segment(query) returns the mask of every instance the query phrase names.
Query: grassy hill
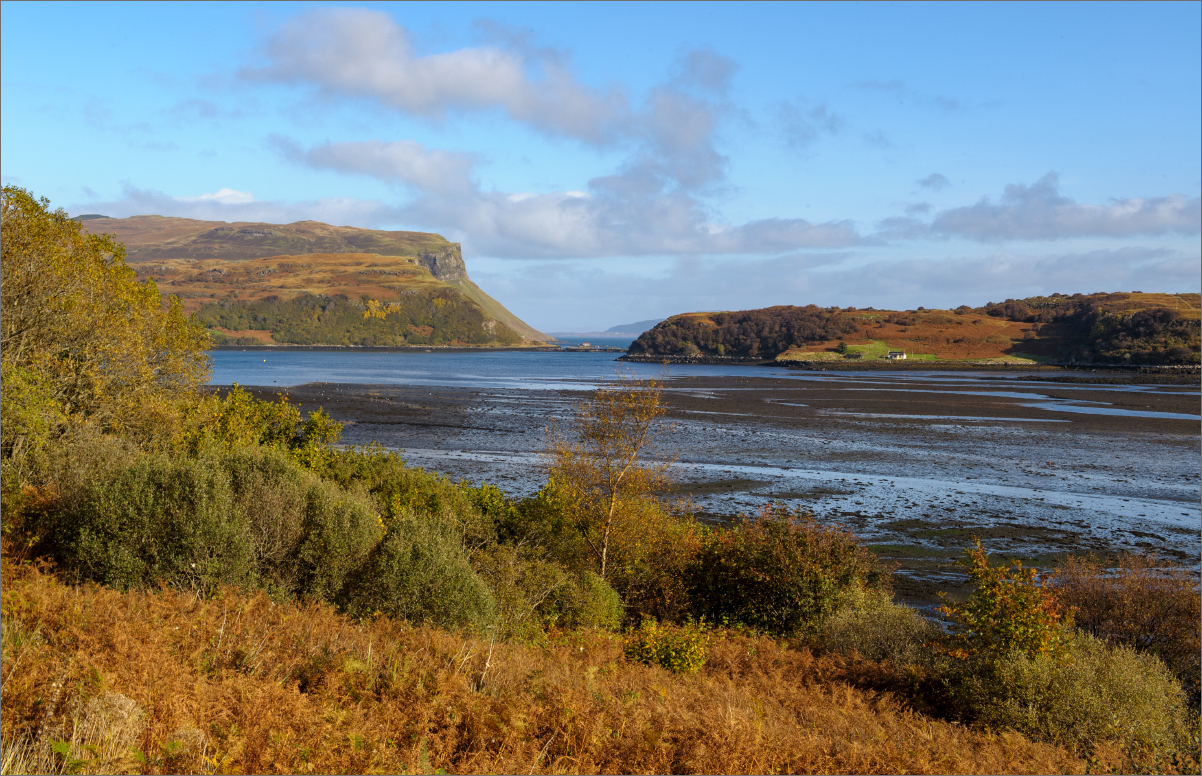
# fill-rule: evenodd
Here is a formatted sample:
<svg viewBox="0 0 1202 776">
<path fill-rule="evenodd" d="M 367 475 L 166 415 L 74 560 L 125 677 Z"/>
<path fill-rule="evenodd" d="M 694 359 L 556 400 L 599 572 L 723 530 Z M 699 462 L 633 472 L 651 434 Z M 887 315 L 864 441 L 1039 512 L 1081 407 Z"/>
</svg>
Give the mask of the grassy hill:
<svg viewBox="0 0 1202 776">
<path fill-rule="evenodd" d="M 284 225 L 242 222 L 232 224 L 156 216 L 122 218 L 88 217 L 80 220 L 88 232 L 114 234 L 127 248 L 127 259 L 141 279 L 154 278 L 163 293 L 179 295 L 187 312 L 196 313 L 214 332 L 219 344 L 305 344 L 403 346 L 409 345 L 516 346 L 552 339 L 524 323 L 469 279 L 459 245 L 435 234 L 336 227 L 310 221 Z M 363 318 L 367 302 L 393 304 L 385 318 Z"/>
<path fill-rule="evenodd" d="M 964 305 L 954 310 L 916 310 L 900 311 L 782 306 L 750 311 L 682 314 L 672 317 L 641 336 L 631 347 L 630 353 L 657 356 L 732 357 L 794 361 L 880 360 L 891 350 L 905 351 L 909 360 L 1031 362 L 1049 361 L 1099 363 L 1199 364 L 1199 294 L 1168 294 L 1133 292 L 1048 296 L 992 303 L 976 309 Z"/>
</svg>

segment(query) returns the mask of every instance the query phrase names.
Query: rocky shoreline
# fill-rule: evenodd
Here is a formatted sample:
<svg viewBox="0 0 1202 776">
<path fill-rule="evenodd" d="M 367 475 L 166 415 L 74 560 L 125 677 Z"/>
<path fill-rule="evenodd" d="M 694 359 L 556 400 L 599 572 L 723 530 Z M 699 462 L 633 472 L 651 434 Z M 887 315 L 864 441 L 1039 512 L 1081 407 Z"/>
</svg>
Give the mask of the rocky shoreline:
<svg viewBox="0 0 1202 776">
<path fill-rule="evenodd" d="M 1067 362 L 1025 363 L 1005 363 L 981 361 L 941 361 L 919 360 L 867 361 L 853 359 L 814 361 L 780 361 L 773 359 L 703 355 L 693 356 L 634 354 L 628 353 L 616 360 L 627 362 L 678 365 L 747 365 L 768 366 L 806 371 L 945 371 L 949 370 L 1014 372 L 1045 371 L 1052 372 L 1071 370 L 1075 372 L 1133 374 L 1194 375 L 1202 376 L 1200 365 L 1136 365 L 1114 364 L 1083 364 Z"/>
</svg>

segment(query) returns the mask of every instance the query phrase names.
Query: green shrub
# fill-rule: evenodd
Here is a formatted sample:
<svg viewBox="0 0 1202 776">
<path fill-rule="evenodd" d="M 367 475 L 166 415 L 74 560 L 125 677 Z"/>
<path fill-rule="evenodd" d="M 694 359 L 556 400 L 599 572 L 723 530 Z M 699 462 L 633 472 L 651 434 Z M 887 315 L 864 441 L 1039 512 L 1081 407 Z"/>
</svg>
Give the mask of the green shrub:
<svg viewBox="0 0 1202 776">
<path fill-rule="evenodd" d="M 1200 694 L 1200 655 L 1202 651 L 1202 601 L 1198 593 L 1196 573 L 1171 561 L 1144 554 L 1126 554 L 1119 557 L 1115 568 L 1108 568 L 1099 558 L 1068 558 L 1057 571 L 1055 583 L 1062 601 L 1075 609 L 1074 627 L 1114 644 L 1121 644 L 1156 655 L 1178 675 L 1190 697 L 1191 706 L 1198 707 Z"/>
<path fill-rule="evenodd" d="M 366 493 L 344 490 L 335 484 L 314 478 L 305 489 L 304 536 L 297 550 L 297 594 L 307 598 L 335 600 L 349 574 L 362 565 L 384 534 L 384 525 Z"/>
<path fill-rule="evenodd" d="M 541 632 L 542 610 L 549 598 L 568 583 L 569 575 L 557 564 L 544 560 L 529 548 L 512 545 L 493 544 L 473 554 L 471 561 L 473 567 L 488 586 L 497 605 L 496 631 L 501 638 L 520 637 L 529 638 Z"/>
<path fill-rule="evenodd" d="M 710 637 L 703 623 L 689 622 L 682 626 L 661 624 L 652 618 L 646 618 L 639 627 L 628 632 L 624 642 L 624 653 L 627 659 L 650 665 L 658 665 L 677 673 L 697 673 L 704 665 L 708 656 Z"/>
<path fill-rule="evenodd" d="M 230 478 L 224 468 L 203 460 L 188 459 L 176 460 L 149 454 L 105 481 L 92 487 L 78 509 L 56 515 L 54 535 L 68 564 L 78 576 L 123 589 L 154 586 L 161 580 L 173 586 L 207 593 L 219 584 L 252 585 L 256 576 L 249 528 L 244 513 L 236 508 Z"/>
<path fill-rule="evenodd" d="M 1186 742 L 1188 717 L 1183 691 L 1172 672 L 1156 658 L 1122 646 L 1110 646 L 1086 634 L 1065 635 L 1067 660 L 1042 652 L 1032 657 L 1017 649 L 994 661 L 982 660 L 957 661 L 955 671 L 946 678 L 963 716 L 994 728 L 1009 728 L 1033 737 L 1060 742 L 1088 752 L 1099 741 L 1113 741 L 1126 748 L 1140 750 L 1173 748 Z"/>
<path fill-rule="evenodd" d="M 1071 624 L 1072 616 L 1064 617 L 1055 589 L 1047 577 L 1041 579 L 1036 569 L 1023 567 L 1021 561 L 1013 558 L 1009 566 L 991 566 L 978 538 L 973 547 L 968 548 L 959 564 L 967 568 L 974 589 L 968 600 L 960 604 L 947 604 L 940 610 L 951 619 L 952 631 L 947 650 L 950 655 L 960 658 L 978 657 L 999 658 L 1018 650 L 1031 657 L 1038 655 L 1063 656 L 1064 648 L 1062 624 Z"/>
<path fill-rule="evenodd" d="M 383 614 L 416 622 L 427 622 L 448 627 L 472 625 L 482 628 L 494 622 L 497 607 L 487 585 L 471 567 L 460 536 L 447 523 L 423 518 L 412 514 L 392 519 L 385 537 L 372 551 L 366 561 L 350 576 L 337 600 L 340 606 L 353 615 L 362 617 Z"/>
<path fill-rule="evenodd" d="M 746 519 L 726 530 L 716 530 L 705 535 L 687 575 L 694 613 L 713 621 L 739 623 L 766 632 L 788 635 L 813 632 L 849 591 L 858 588 L 886 590 L 888 576 L 864 546 L 843 528 L 823 526 L 806 514 L 795 513 L 781 506 L 766 507 L 754 520 Z"/>
<path fill-rule="evenodd" d="M 44 531 L 53 537 L 58 556 L 77 576 L 121 588 L 153 586 L 159 582 L 208 593 L 216 585 L 261 586 L 280 594 L 332 599 L 348 573 L 362 563 L 383 532 L 374 504 L 364 495 L 346 491 L 307 472 L 284 451 L 259 448 L 238 448 L 191 459 L 148 454 L 111 469 L 94 459 L 111 446 L 94 440 L 76 448 L 92 459 L 62 475 L 66 493 L 45 520 Z"/>
<path fill-rule="evenodd" d="M 930 645 L 942 636 L 942 629 L 910 607 L 894 604 L 887 594 L 877 591 L 854 590 L 822 624 L 818 635 L 821 644 L 831 651 L 849 654 L 854 652 L 869 660 L 888 661 L 897 667 L 918 667 L 929 670 L 935 668 L 937 655 Z"/>
<path fill-rule="evenodd" d="M 544 621 L 551 625 L 571 629 L 582 628 L 615 630 L 622 624 L 626 610 L 623 599 L 612 586 L 594 572 L 586 571 L 579 576 L 569 577 L 565 584 L 551 593 L 540 608 Z"/>
</svg>

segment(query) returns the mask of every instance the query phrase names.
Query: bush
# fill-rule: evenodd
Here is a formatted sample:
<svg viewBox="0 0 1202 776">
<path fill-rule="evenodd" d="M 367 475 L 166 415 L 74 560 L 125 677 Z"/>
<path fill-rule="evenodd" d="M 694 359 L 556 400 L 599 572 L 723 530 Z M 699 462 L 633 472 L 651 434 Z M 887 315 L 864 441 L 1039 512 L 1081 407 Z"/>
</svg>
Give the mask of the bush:
<svg viewBox="0 0 1202 776">
<path fill-rule="evenodd" d="M 488 586 L 497 604 L 496 630 L 501 638 L 518 637 L 529 637 L 541 632 L 542 610 L 549 598 L 568 583 L 568 574 L 557 564 L 544 560 L 527 547 L 495 544 L 474 553 L 471 564 Z"/>
<path fill-rule="evenodd" d="M 572 629 L 581 628 L 615 630 L 622 624 L 626 610 L 623 600 L 611 585 L 594 572 L 586 571 L 578 577 L 569 577 L 565 584 L 551 593 L 539 609 L 546 624 Z"/>
<path fill-rule="evenodd" d="M 806 514 L 793 512 L 782 506 L 765 507 L 754 520 L 746 519 L 728 529 L 707 533 L 687 575 L 694 613 L 711 620 L 739 623 L 770 633 L 788 635 L 813 632 L 837 607 L 843 596 L 855 589 L 887 590 L 887 575 L 867 549 L 843 528 L 823 526 Z"/>
<path fill-rule="evenodd" d="M 79 577 L 122 588 L 154 586 L 158 581 L 208 594 L 218 584 L 262 586 L 277 592 L 309 598 L 333 598 L 348 573 L 360 564 L 383 533 L 371 500 L 313 476 L 281 451 L 249 448 L 191 458 L 145 455 L 111 471 L 95 465 L 96 473 L 88 477 L 84 467 L 75 470 L 79 495 L 64 499 L 43 518 L 60 558 Z"/>
<path fill-rule="evenodd" d="M 854 590 L 832 615 L 824 620 L 818 634 L 820 643 L 830 651 L 848 654 L 856 653 L 866 659 L 874 661 L 888 661 L 897 668 L 918 667 L 929 670 L 935 668 L 937 655 L 930 645 L 942 636 L 942 629 L 910 607 L 894 604 L 888 595 L 879 591 Z"/>
<path fill-rule="evenodd" d="M 154 455 L 143 457 L 108 480 L 92 487 L 78 509 L 58 516 L 53 534 L 67 563 L 77 576 L 122 589 L 149 587 L 163 581 L 175 587 L 209 593 L 217 584 L 253 585 L 256 574 L 246 515 L 234 506 L 234 494 L 227 471 L 202 460 L 176 460 Z"/>
<path fill-rule="evenodd" d="M 353 615 L 361 617 L 381 614 L 417 622 L 427 622 L 446 627 L 473 625 L 483 628 L 495 621 L 497 607 L 488 587 L 472 568 L 462 545 L 462 537 L 447 524 L 411 515 L 391 519 L 385 538 L 372 551 L 366 561 L 348 580 L 338 599 L 340 606 Z"/>
<path fill-rule="evenodd" d="M 1017 650 L 1031 657 L 1038 655 L 1063 656 L 1064 648 L 1062 624 L 1071 624 L 1071 612 L 1065 618 L 1056 594 L 1047 577 L 1040 579 L 1036 569 L 1023 567 L 1021 561 L 1013 558 L 1009 566 L 991 566 L 978 538 L 974 547 L 964 550 L 965 558 L 957 562 L 967 569 L 974 591 L 965 603 L 946 605 L 939 610 L 951 618 L 952 632 L 947 648 L 948 654 L 960 658 L 978 657 L 1002 658 Z"/>
<path fill-rule="evenodd" d="M 1186 744 L 1188 733 L 1184 693 L 1170 670 L 1152 655 L 1142 655 L 1125 646 L 1110 646 L 1086 634 L 1066 635 L 1066 660 L 1044 652 L 1031 657 L 1017 649 L 985 666 L 980 659 L 959 663 L 959 673 L 948 678 L 963 715 L 991 727 L 1013 729 L 1029 736 L 1063 743 L 1089 752 L 1097 741 L 1113 741 L 1130 750 L 1169 749 Z"/>
<path fill-rule="evenodd" d="M 1195 707 L 1199 704 L 1199 663 L 1202 614 L 1195 575 L 1187 569 L 1150 555 L 1121 555 L 1115 569 L 1107 569 L 1098 558 L 1069 558 L 1058 571 L 1055 583 L 1062 602 L 1077 609 L 1074 623 L 1077 628 L 1112 644 L 1119 644 L 1156 655 L 1172 669 L 1182 681 Z"/>
<path fill-rule="evenodd" d="M 623 651 L 627 659 L 649 665 L 657 665 L 676 673 L 697 673 L 704 665 L 708 656 L 710 637 L 703 623 L 690 622 L 682 626 L 662 625 L 652 618 L 646 618 L 638 629 L 632 629 L 625 637 Z"/>
</svg>

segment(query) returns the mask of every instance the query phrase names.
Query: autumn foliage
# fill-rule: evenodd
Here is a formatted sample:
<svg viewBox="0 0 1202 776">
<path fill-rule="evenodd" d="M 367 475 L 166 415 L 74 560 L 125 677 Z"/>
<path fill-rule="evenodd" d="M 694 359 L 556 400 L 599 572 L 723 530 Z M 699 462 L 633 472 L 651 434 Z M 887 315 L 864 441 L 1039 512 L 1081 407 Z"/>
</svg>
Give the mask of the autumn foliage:
<svg viewBox="0 0 1202 776">
<path fill-rule="evenodd" d="M 948 603 L 940 609 L 950 620 L 953 628 L 949 654 L 962 658 L 981 656 L 996 659 L 1016 651 L 1031 657 L 1041 655 L 1064 656 L 1065 648 L 1062 627 L 1072 624 L 1072 612 L 1065 613 L 1048 578 L 1041 578 L 1037 569 L 1023 566 L 1017 558 L 1008 565 L 992 566 L 978 538 L 973 546 L 967 549 L 961 564 L 966 567 L 974 590 L 968 600 L 960 604 Z"/>
</svg>

